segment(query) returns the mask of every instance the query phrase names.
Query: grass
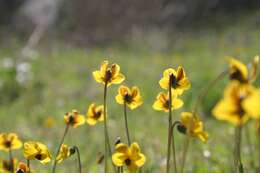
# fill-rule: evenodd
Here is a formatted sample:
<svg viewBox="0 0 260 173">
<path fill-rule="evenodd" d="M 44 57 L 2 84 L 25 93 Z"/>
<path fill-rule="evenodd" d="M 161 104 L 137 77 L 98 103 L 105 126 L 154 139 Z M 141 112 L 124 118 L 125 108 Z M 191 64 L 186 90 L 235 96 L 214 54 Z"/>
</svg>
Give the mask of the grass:
<svg viewBox="0 0 260 173">
<path fill-rule="evenodd" d="M 152 105 L 157 93 L 161 91 L 158 82 L 164 69 L 171 67 L 175 68 L 179 65 L 183 65 L 192 83 L 192 89 L 186 92 L 182 97 L 185 102 L 184 107 L 180 110 L 173 112 L 174 119 L 178 119 L 180 111 L 190 111 L 198 95 L 205 86 L 227 67 L 226 56 L 235 56 L 249 63 L 253 56 L 259 53 L 259 40 L 260 32 L 253 28 L 245 26 L 238 29 L 238 24 L 221 31 L 206 31 L 202 33 L 181 37 L 172 44 L 168 44 L 164 49 L 154 49 L 154 44 L 146 41 L 121 45 L 113 45 L 86 49 L 63 45 L 55 45 L 53 49 L 41 50 L 38 57 L 30 62 L 32 67 L 33 78 L 21 92 L 19 97 L 13 102 L 0 105 L 0 132 L 16 132 L 24 140 L 39 140 L 48 145 L 53 154 L 56 150 L 57 145 L 64 129 L 63 114 L 75 108 L 84 114 L 89 104 L 95 102 L 101 105 L 103 87 L 95 82 L 92 77 L 92 71 L 97 69 L 104 59 L 118 63 L 126 77 L 124 84 L 133 85 L 140 87 L 145 104 L 136 110 L 129 112 L 129 125 L 132 138 L 140 143 L 144 153 L 148 156 L 143 172 L 164 172 L 166 160 L 167 126 L 167 114 L 154 111 Z M 227 172 L 232 172 L 233 166 L 233 140 L 234 130 L 232 126 L 226 123 L 215 120 L 211 115 L 210 111 L 215 102 L 220 98 L 227 79 L 217 84 L 211 91 L 200 109 L 201 115 L 205 123 L 206 129 L 210 135 L 209 143 L 203 144 L 199 141 L 194 140 L 189 150 L 189 155 L 186 166 L 186 172 L 210 172 L 214 173 Z M 81 151 L 84 172 L 100 172 L 103 166 L 97 165 L 98 153 L 103 151 L 103 128 L 101 123 L 93 127 L 86 125 L 70 131 L 66 143 L 70 145 L 78 145 Z M 126 142 L 125 134 L 123 130 L 124 125 L 123 118 L 123 106 L 117 104 L 114 99 L 118 86 L 112 86 L 108 92 L 108 104 L 109 128 L 112 142 L 118 135 Z M 57 172 L 71 172 L 77 170 L 76 158 L 72 158 L 57 166 Z M 243 139 L 242 157 L 245 163 L 246 172 L 254 172 L 248 163 L 252 157 L 248 151 L 247 140 Z M 180 134 L 176 134 L 177 160 L 180 164 L 182 144 L 184 137 Z M 0 49 L 0 60 L 6 57 L 15 57 L 17 52 L 7 47 Z M 49 173 L 51 165 L 43 166 L 34 161 L 32 166 L 42 173 Z M 247 125 L 250 129 L 251 137 L 255 140 L 254 120 Z M 54 125 L 46 128 L 46 119 L 54 118 Z M 15 155 L 22 159 L 21 151 L 16 151 Z M 1 157 L 8 156 L 1 153 Z M 205 157 L 210 151 L 210 156 Z"/>
</svg>

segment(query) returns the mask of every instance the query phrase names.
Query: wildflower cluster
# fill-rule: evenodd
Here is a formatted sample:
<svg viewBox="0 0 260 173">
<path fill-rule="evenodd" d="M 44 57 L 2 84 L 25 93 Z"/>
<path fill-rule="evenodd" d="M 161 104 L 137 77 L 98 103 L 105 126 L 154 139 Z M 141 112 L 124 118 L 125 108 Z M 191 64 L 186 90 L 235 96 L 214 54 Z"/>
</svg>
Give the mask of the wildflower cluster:
<svg viewBox="0 0 260 173">
<path fill-rule="evenodd" d="M 0 150 L 9 153 L 9 160 L 0 160 L 0 172 L 21 173 L 37 173 L 31 167 L 31 162 L 37 161 L 44 165 L 52 162 L 52 173 L 56 172 L 57 164 L 61 163 L 73 156 L 77 154 L 78 169 L 80 173 L 82 172 L 82 166 L 79 146 L 74 145 L 70 146 L 65 143 L 66 137 L 70 130 L 86 124 L 92 127 L 98 124 L 102 124 L 103 128 L 104 146 L 99 163 L 104 162 L 104 173 L 108 173 L 113 169 L 115 173 L 123 173 L 125 168 L 131 172 L 141 171 L 147 160 L 147 159 L 140 146 L 136 141 L 134 134 L 130 132 L 128 119 L 129 113 L 140 107 L 144 102 L 139 87 L 133 86 L 122 85 L 126 78 L 121 72 L 118 64 L 111 64 L 107 61 L 103 61 L 99 70 L 93 72 L 93 76 L 96 82 L 102 84 L 103 88 L 103 104 L 99 104 L 95 101 L 91 103 L 87 109 L 85 114 L 81 114 L 75 109 L 63 115 L 64 125 L 64 132 L 57 147 L 56 153 L 52 154 L 46 145 L 41 142 L 30 140 L 22 142 L 16 133 L 0 133 Z M 171 173 L 171 161 L 173 159 L 174 173 L 183 173 L 188 149 L 191 139 L 197 139 L 203 142 L 207 142 L 209 135 L 204 129 L 204 125 L 199 115 L 198 110 L 199 103 L 205 98 L 206 94 L 202 93 L 192 110 L 181 112 L 179 116 L 175 111 L 182 108 L 185 102 L 182 99 L 182 95 L 191 88 L 191 83 L 183 67 L 179 66 L 177 69 L 169 68 L 164 71 L 162 77 L 159 81 L 159 85 L 162 89 L 157 96 L 152 106 L 154 110 L 163 112 L 168 114 L 168 127 L 167 156 L 166 173 Z M 260 134 L 260 109 L 259 105 L 260 101 L 260 89 L 252 85 L 256 77 L 259 58 L 256 56 L 249 67 L 234 58 L 230 59 L 228 71 L 222 74 L 229 74 L 230 79 L 229 83 L 224 91 L 223 97 L 216 105 L 212 111 L 213 115 L 218 119 L 232 123 L 236 128 L 236 138 L 235 142 L 236 146 L 234 151 L 236 167 L 239 173 L 243 173 L 243 166 L 240 154 L 241 134 L 243 125 L 251 119 L 257 119 L 257 133 Z M 125 134 L 125 142 L 120 138 L 116 140 L 113 148 L 110 142 L 111 138 L 108 124 L 110 120 L 108 116 L 107 95 L 109 87 L 115 84 L 121 84 L 118 88 L 117 93 L 114 97 L 116 102 L 122 107 L 122 115 L 124 116 Z M 175 136 L 174 131 L 175 127 L 179 133 L 184 135 L 184 147 L 182 153 L 182 158 L 177 161 L 175 147 Z M 24 161 L 19 161 L 13 156 L 13 151 L 23 148 Z M 47 126 L 52 123 L 52 119 L 48 119 Z M 121 137 L 123 134 L 116 134 Z M 209 86 L 206 91 L 210 90 Z"/>
</svg>

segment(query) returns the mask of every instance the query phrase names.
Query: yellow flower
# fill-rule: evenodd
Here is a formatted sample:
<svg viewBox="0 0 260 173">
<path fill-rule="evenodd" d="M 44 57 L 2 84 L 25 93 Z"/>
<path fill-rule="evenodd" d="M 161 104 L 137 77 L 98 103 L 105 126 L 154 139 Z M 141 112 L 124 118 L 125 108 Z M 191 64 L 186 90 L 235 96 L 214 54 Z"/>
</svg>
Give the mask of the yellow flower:
<svg viewBox="0 0 260 173">
<path fill-rule="evenodd" d="M 240 125 L 246 123 L 249 118 L 249 114 L 248 113 L 244 108 L 243 104 L 246 99 L 253 91 L 253 87 L 249 85 L 246 84 L 242 85 L 238 82 L 234 81 L 229 84 L 225 90 L 224 94 L 224 98 L 217 103 L 212 112 L 213 114 L 217 119 L 226 121 L 230 122 L 235 125 Z"/>
<path fill-rule="evenodd" d="M 117 103 L 122 104 L 126 103 L 126 104 L 130 109 L 134 109 L 141 105 L 143 102 L 141 97 L 139 88 L 135 86 L 131 88 L 131 89 L 126 86 L 122 85 L 118 88 L 118 96 L 117 94 L 116 99 Z"/>
<path fill-rule="evenodd" d="M 253 92 L 245 99 L 244 100 L 242 104 L 242 106 L 244 109 L 248 114 L 250 116 L 254 118 L 260 119 L 260 89 L 257 89 Z"/>
<path fill-rule="evenodd" d="M 146 159 L 145 155 L 141 153 L 139 145 L 136 143 L 132 143 L 130 147 L 129 148 L 126 144 L 120 143 L 116 145 L 115 152 L 112 156 L 112 160 L 115 165 L 119 167 L 126 165 L 128 167 L 129 171 L 133 172 L 137 170 L 139 168 L 143 166 L 146 160 Z"/>
<path fill-rule="evenodd" d="M 173 93 L 174 94 L 178 94 L 178 95 L 182 94 L 184 90 L 188 90 L 189 89 L 191 85 L 189 79 L 187 78 L 184 70 L 183 67 L 179 66 L 175 72 L 175 70 L 171 68 L 167 69 L 163 72 L 163 76 L 159 82 L 161 88 L 165 89 L 169 89 L 169 83 L 171 78 L 171 85 Z"/>
<path fill-rule="evenodd" d="M 86 117 L 87 115 L 86 122 L 90 125 L 95 125 L 99 120 L 100 122 L 104 121 L 104 106 L 102 105 L 96 106 L 95 102 L 94 104 L 93 102 L 89 107 L 87 113 Z"/>
<path fill-rule="evenodd" d="M 18 137 L 15 133 L 1 133 L 0 136 L 0 150 L 3 150 L 8 152 L 11 148 L 11 150 L 18 149 L 22 147 L 22 143 Z"/>
<path fill-rule="evenodd" d="M 0 172 L 3 173 L 10 173 L 11 171 L 11 167 L 10 160 L 0 160 Z M 17 161 L 18 162 L 16 158 L 13 158 L 12 161 L 13 169 L 16 170 L 17 165 Z"/>
<path fill-rule="evenodd" d="M 34 171 L 29 169 L 29 168 L 24 162 L 20 162 L 17 169 L 16 173 L 37 173 Z"/>
<path fill-rule="evenodd" d="M 62 145 L 60 149 L 59 153 L 56 159 L 57 162 L 59 163 L 71 156 L 72 153 L 71 153 L 70 149 L 67 145 L 63 144 Z"/>
<path fill-rule="evenodd" d="M 181 122 L 182 126 L 178 127 L 178 129 L 179 131 L 189 135 L 189 136 L 198 138 L 199 139 L 204 142 L 206 142 L 208 139 L 208 133 L 203 130 L 203 122 L 197 117 L 199 116 L 195 116 L 190 112 L 182 112 L 181 115 Z"/>
<path fill-rule="evenodd" d="M 229 69 L 230 79 L 232 80 L 236 80 L 242 83 L 247 83 L 249 78 L 249 73 L 246 65 L 244 64 L 240 61 L 236 59 L 232 58 L 230 58 L 229 63 Z"/>
<path fill-rule="evenodd" d="M 39 142 L 34 141 L 31 141 L 24 143 L 24 153 L 23 153 L 25 158 L 29 160 L 37 160 L 41 162 L 43 164 L 45 164 L 51 161 L 51 156 L 47 147 L 47 146 Z"/>
<path fill-rule="evenodd" d="M 159 93 L 156 100 L 153 105 L 153 109 L 160 111 L 169 112 L 169 94 L 164 93 L 160 92 L 162 93 Z M 183 102 L 180 98 L 179 100 L 176 95 L 173 95 L 172 98 L 172 110 L 175 110 L 183 106 Z"/>
<path fill-rule="evenodd" d="M 109 86 L 113 84 L 119 84 L 124 81 L 125 78 L 123 74 L 120 73 L 120 66 L 116 64 L 112 64 L 110 65 L 108 61 L 104 61 L 101 65 L 101 66 L 99 71 L 94 71 L 93 74 L 94 79 L 99 83 L 106 84 Z"/>
<path fill-rule="evenodd" d="M 79 126 L 79 125 L 83 125 L 85 122 L 85 120 L 84 115 L 79 115 L 78 111 L 76 110 L 72 110 L 72 112 L 66 113 L 64 116 L 64 120 L 66 124 L 70 125 L 75 128 Z"/>
</svg>

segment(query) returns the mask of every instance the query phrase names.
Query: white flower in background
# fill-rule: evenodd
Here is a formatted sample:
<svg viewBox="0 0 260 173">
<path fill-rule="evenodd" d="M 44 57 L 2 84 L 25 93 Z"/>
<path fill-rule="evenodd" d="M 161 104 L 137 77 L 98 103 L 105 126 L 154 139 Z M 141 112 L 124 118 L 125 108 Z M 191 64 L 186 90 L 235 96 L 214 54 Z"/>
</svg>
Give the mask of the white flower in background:
<svg viewBox="0 0 260 173">
<path fill-rule="evenodd" d="M 32 78 L 31 69 L 31 65 L 29 63 L 23 62 L 18 64 L 17 64 L 16 68 L 17 74 L 16 79 L 18 83 L 22 85 L 26 85 L 31 79 Z"/>
<path fill-rule="evenodd" d="M 14 67 L 14 60 L 13 59 L 9 57 L 5 57 L 2 62 L 3 67 L 6 68 L 10 68 Z"/>
<path fill-rule="evenodd" d="M 205 158 L 209 158 L 211 156 L 211 152 L 209 150 L 205 150 L 203 151 L 203 155 Z"/>
</svg>

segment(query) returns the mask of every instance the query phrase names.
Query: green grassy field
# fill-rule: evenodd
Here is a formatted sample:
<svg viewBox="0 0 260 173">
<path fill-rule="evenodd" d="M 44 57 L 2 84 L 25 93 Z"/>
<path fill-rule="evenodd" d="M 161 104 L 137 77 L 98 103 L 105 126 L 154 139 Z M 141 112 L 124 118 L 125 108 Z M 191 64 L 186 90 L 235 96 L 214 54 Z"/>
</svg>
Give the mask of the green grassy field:
<svg viewBox="0 0 260 173">
<path fill-rule="evenodd" d="M 131 135 L 135 141 L 139 142 L 144 152 L 147 156 L 147 161 L 142 172 L 153 173 L 159 173 L 165 171 L 167 136 L 167 114 L 153 110 L 152 105 L 160 89 L 158 82 L 162 75 L 163 70 L 169 67 L 175 68 L 179 65 L 183 65 L 192 84 L 192 89 L 186 92 L 181 97 L 185 103 L 183 108 L 173 113 L 175 120 L 179 119 L 180 111 L 191 111 L 193 105 L 202 89 L 212 80 L 227 67 L 226 56 L 234 56 L 249 63 L 255 54 L 259 54 L 260 32 L 250 27 L 241 27 L 237 29 L 238 24 L 223 31 L 206 31 L 193 35 L 185 36 L 168 45 L 162 49 L 157 49 L 151 42 L 133 43 L 121 45 L 114 44 L 109 46 L 105 46 L 86 49 L 63 45 L 55 45 L 50 49 L 41 49 L 36 59 L 30 61 L 32 74 L 32 78 L 25 87 L 19 89 L 19 96 L 11 102 L 5 102 L 0 105 L 0 132 L 15 132 L 24 140 L 38 140 L 48 145 L 53 154 L 56 148 L 64 129 L 63 114 L 75 108 L 85 115 L 88 106 L 93 102 L 101 104 L 102 100 L 103 87 L 95 82 L 92 76 L 92 71 L 97 70 L 104 59 L 120 64 L 122 73 L 126 75 L 125 85 L 136 85 L 140 88 L 144 103 L 141 107 L 129 113 L 129 123 Z M 221 81 L 212 89 L 200 109 L 200 114 L 210 135 L 210 140 L 206 144 L 194 139 L 190 147 L 185 172 L 195 173 L 213 172 L 211 173 L 232 172 L 233 166 L 233 152 L 234 130 L 233 126 L 227 123 L 218 121 L 213 118 L 210 110 L 221 96 L 227 79 Z M 70 130 L 66 140 L 67 145 L 78 145 L 81 151 L 84 172 L 102 172 L 102 165 L 97 164 L 98 153 L 103 151 L 103 127 L 100 123 L 94 127 L 86 125 Z M 119 136 L 125 141 L 123 114 L 123 107 L 117 104 L 114 98 L 117 93 L 118 86 L 113 85 L 108 92 L 108 105 L 109 127 L 111 142 Z M 245 166 L 246 172 L 254 172 L 250 163 L 253 156 L 248 146 L 248 140 L 244 138 L 243 143 L 242 155 Z M 76 172 L 76 159 L 72 158 L 58 165 L 57 172 Z M 17 53 L 21 46 L 8 47 L 4 46 L 0 51 L 0 61 L 7 57 L 16 57 Z M 184 136 L 176 133 L 177 162 L 180 160 Z M 43 166 L 34 161 L 32 167 L 43 173 L 50 172 L 51 163 Z M 247 125 L 251 135 L 251 143 L 255 144 L 255 121 L 250 121 Z M 54 121 L 53 127 L 47 127 L 45 121 L 51 117 Z M 22 159 L 22 151 L 18 150 L 13 153 Z M 8 157 L 2 151 L 0 157 Z M 10 91 L 16 91 L 14 86 Z"/>
</svg>

